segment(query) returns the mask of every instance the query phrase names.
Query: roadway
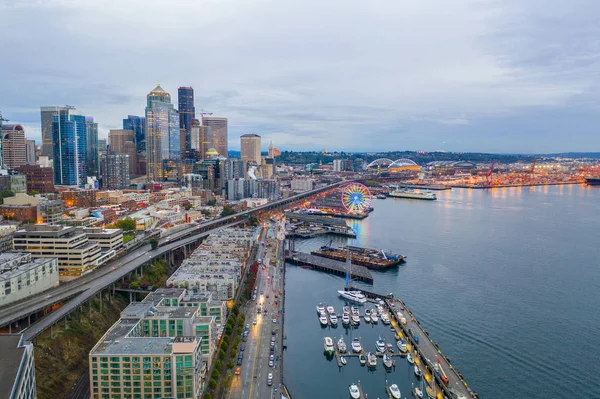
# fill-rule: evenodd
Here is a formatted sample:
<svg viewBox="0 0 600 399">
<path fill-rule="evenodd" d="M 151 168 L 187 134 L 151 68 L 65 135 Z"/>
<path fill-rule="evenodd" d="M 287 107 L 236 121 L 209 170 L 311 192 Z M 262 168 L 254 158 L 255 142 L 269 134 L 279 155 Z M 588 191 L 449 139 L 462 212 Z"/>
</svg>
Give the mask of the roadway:
<svg viewBox="0 0 600 399">
<path fill-rule="evenodd" d="M 283 288 L 281 262 L 271 265 L 271 259 L 277 259 L 282 243 L 274 238 L 263 238 L 259 247 L 264 251 L 257 256 L 262 256 L 264 268 L 260 266 L 255 285 L 258 293 L 256 301 L 248 301 L 245 310 L 246 320 L 250 327 L 250 333 L 245 344 L 244 358 L 239 375 L 235 375 L 227 396 L 228 399 L 244 399 L 257 398 L 261 399 L 277 397 L 274 392 L 281 392 L 282 372 L 282 327 L 280 317 L 280 312 L 283 308 L 281 302 L 281 295 Z M 269 366 L 271 338 L 273 329 L 275 332 L 274 363 L 273 367 Z M 273 380 L 271 387 L 266 383 L 269 372 L 273 374 Z M 259 306 L 264 310 L 261 314 L 256 313 Z M 263 313 L 266 307 L 268 313 Z M 252 323 L 256 319 L 256 326 Z M 276 293 L 279 299 L 275 299 Z"/>
</svg>

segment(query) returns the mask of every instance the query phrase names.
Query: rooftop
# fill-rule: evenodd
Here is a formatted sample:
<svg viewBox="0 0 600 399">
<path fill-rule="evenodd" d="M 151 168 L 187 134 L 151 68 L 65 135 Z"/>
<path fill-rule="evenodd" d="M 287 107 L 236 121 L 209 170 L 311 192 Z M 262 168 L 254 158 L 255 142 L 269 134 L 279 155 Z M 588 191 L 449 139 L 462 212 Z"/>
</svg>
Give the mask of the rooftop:
<svg viewBox="0 0 600 399">
<path fill-rule="evenodd" d="M 4 335 L 4 334 L 0 336 L 0 363 L 3 367 L 0 367 L 0 399 L 9 399 L 17 376 L 24 352 L 24 347 L 19 347 L 21 342 L 21 334 Z"/>
</svg>

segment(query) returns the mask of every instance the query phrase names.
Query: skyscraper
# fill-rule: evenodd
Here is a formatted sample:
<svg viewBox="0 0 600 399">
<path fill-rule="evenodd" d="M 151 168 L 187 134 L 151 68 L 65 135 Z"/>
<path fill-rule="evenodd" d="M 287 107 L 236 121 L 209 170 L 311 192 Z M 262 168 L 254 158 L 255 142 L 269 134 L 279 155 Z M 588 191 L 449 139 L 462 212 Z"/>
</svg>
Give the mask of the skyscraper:
<svg viewBox="0 0 600 399">
<path fill-rule="evenodd" d="M 130 183 L 129 158 L 128 154 L 122 154 L 112 151 L 108 151 L 101 156 L 100 165 L 100 179 L 102 188 L 107 189 L 120 189 L 127 188 Z"/>
<path fill-rule="evenodd" d="M 37 160 L 36 157 L 36 150 L 35 141 L 33 140 L 26 140 L 26 164 L 31 165 L 35 165 Z"/>
<path fill-rule="evenodd" d="M 202 116 L 202 123 L 207 129 L 206 135 L 211 137 L 212 139 L 208 146 L 216 149 L 219 154 L 224 157 L 228 157 L 228 123 L 227 118 L 207 116 Z"/>
<path fill-rule="evenodd" d="M 195 119 L 194 92 L 192 87 L 179 87 L 178 92 L 178 109 L 180 121 L 179 120 L 182 137 L 182 148 L 185 152 L 185 154 L 182 153 L 182 158 L 190 158 L 191 142 L 191 130 L 192 120 Z"/>
<path fill-rule="evenodd" d="M 136 149 L 137 153 L 141 153 L 146 150 L 145 131 L 146 119 L 143 117 L 131 115 L 128 115 L 127 119 L 123 119 L 123 130 L 132 130 L 134 133 L 134 140 L 133 140 L 136 145 Z"/>
<path fill-rule="evenodd" d="M 53 128 L 54 116 L 63 113 L 68 113 L 70 108 L 71 107 L 49 106 L 44 106 L 40 108 L 41 112 L 41 123 L 42 145 L 42 149 L 41 156 L 48 156 L 51 160 L 54 156 L 53 145 Z"/>
<path fill-rule="evenodd" d="M 209 129 L 206 127 L 201 125 L 199 119 L 193 119 L 191 125 L 190 143 L 192 158 L 197 159 L 195 160 L 205 159 L 205 152 L 209 149 L 208 145 L 212 143 L 212 139 L 206 134 Z"/>
<path fill-rule="evenodd" d="M 2 159 L 5 166 L 10 169 L 13 169 L 26 163 L 25 142 L 25 135 L 23 126 L 19 124 L 4 124 L 1 133 L 2 146 L 1 150 L 2 154 Z"/>
<path fill-rule="evenodd" d="M 125 153 L 125 143 L 128 141 L 134 141 L 134 136 L 135 134 L 133 130 L 118 129 L 114 129 L 109 131 L 108 137 L 109 141 L 110 150 L 119 153 Z"/>
<path fill-rule="evenodd" d="M 85 117 L 78 111 L 70 107 L 56 114 L 52 126 L 53 155 L 54 165 L 54 182 L 58 185 L 67 185 L 83 187 L 86 182 L 86 149 L 87 145 L 86 122 Z"/>
<path fill-rule="evenodd" d="M 257 165 L 261 165 L 261 136 L 254 134 L 245 134 L 240 137 L 241 143 L 241 160 L 248 162 L 253 162 Z"/>
<path fill-rule="evenodd" d="M 98 176 L 98 124 L 94 122 L 93 117 L 85 117 L 86 127 L 86 174 L 89 176 Z"/>
<path fill-rule="evenodd" d="M 166 177 L 163 168 L 163 160 L 176 159 L 180 158 L 180 136 L 179 115 L 171 103 L 171 96 L 158 85 L 155 89 L 150 92 L 147 97 L 146 118 L 146 150 L 147 176 L 149 180 L 162 180 Z"/>
</svg>

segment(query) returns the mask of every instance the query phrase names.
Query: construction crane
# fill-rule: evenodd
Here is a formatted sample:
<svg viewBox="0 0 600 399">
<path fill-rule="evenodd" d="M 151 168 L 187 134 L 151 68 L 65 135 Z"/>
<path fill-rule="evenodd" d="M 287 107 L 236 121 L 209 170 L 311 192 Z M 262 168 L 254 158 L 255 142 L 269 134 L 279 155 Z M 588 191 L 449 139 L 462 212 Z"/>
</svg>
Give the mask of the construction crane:
<svg viewBox="0 0 600 399">
<path fill-rule="evenodd" d="M 493 185 L 493 177 L 492 179 L 493 174 L 493 170 L 495 163 L 496 162 L 492 162 L 491 165 L 490 169 L 485 173 L 485 184 L 486 186 L 490 186 Z"/>
<path fill-rule="evenodd" d="M 201 115 L 208 115 L 212 116 L 214 114 L 211 112 L 206 112 L 205 110 L 201 109 Z"/>
<path fill-rule="evenodd" d="M 7 122 L 9 121 L 8 119 L 4 119 L 1 112 L 0 113 L 0 129 L 1 127 L 3 122 Z"/>
<path fill-rule="evenodd" d="M 532 164 L 530 172 L 530 173 L 533 177 L 534 173 L 537 159 L 537 157 L 535 157 Z"/>
</svg>

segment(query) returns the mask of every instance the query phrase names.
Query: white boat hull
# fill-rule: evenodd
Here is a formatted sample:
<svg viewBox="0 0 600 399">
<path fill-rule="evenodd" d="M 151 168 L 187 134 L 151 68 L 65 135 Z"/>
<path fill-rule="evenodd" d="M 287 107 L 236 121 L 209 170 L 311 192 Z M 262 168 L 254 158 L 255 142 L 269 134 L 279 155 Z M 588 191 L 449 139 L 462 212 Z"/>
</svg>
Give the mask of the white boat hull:
<svg viewBox="0 0 600 399">
<path fill-rule="evenodd" d="M 367 302 L 366 298 L 362 297 L 363 298 L 358 298 L 350 294 L 343 290 L 338 290 L 339 295 L 343 298 L 353 302 L 363 304 Z"/>
</svg>

